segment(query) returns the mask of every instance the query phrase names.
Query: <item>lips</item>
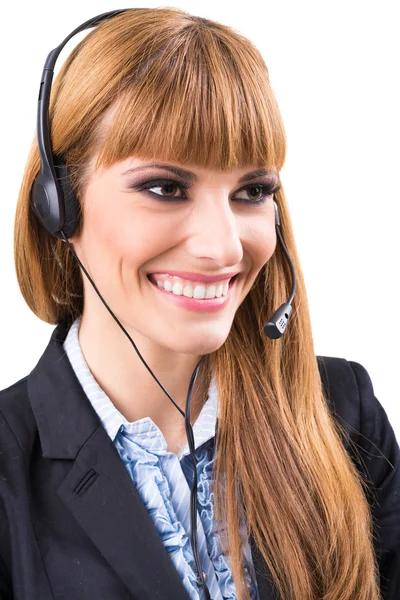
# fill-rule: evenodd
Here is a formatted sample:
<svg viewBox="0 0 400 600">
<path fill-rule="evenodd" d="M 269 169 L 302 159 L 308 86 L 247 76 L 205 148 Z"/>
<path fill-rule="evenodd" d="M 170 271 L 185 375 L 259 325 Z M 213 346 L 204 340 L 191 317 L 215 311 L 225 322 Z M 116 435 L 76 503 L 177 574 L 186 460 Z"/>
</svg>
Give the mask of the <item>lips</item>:
<svg viewBox="0 0 400 600">
<path fill-rule="evenodd" d="M 220 297 L 208 298 L 199 298 L 189 297 L 184 295 L 172 293 L 152 282 L 148 274 L 147 277 L 152 285 L 157 290 L 156 293 L 160 294 L 166 298 L 168 302 L 170 302 L 183 309 L 203 313 L 218 311 L 222 310 L 229 304 L 235 282 L 238 277 L 238 274 L 230 279 L 226 296 L 222 295 Z"/>
</svg>

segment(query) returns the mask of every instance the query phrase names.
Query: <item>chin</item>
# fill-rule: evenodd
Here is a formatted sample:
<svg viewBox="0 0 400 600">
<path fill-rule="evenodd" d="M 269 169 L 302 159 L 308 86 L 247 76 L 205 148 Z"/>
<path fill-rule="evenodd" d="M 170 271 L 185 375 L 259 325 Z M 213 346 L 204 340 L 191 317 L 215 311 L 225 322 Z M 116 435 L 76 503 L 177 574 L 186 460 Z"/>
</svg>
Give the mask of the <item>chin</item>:
<svg viewBox="0 0 400 600">
<path fill-rule="evenodd" d="M 194 333 L 191 338 L 193 339 L 184 341 L 182 344 L 174 344 L 174 347 L 169 346 L 170 349 L 177 352 L 195 356 L 205 355 L 216 351 L 224 344 L 227 338 L 227 335 L 215 334 L 216 335 L 211 334 L 205 330 L 203 335 L 200 335 L 194 339 Z"/>
</svg>

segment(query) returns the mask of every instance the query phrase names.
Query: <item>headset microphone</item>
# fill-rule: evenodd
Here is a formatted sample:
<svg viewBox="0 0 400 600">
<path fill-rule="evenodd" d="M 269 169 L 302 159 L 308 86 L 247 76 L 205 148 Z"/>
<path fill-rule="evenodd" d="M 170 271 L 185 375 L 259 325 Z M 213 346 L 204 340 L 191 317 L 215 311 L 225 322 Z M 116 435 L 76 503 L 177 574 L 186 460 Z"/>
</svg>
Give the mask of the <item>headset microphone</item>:
<svg viewBox="0 0 400 600">
<path fill-rule="evenodd" d="M 282 304 L 273 314 L 265 324 L 263 328 L 264 333 L 271 339 L 276 339 L 282 336 L 286 328 L 290 316 L 292 312 L 292 306 L 291 306 L 294 296 L 296 288 L 296 277 L 292 260 L 289 255 L 283 240 L 280 229 L 280 222 L 278 206 L 274 199 L 275 216 L 276 232 L 285 256 L 289 264 L 292 278 L 292 287 L 290 296 L 287 302 Z"/>
<path fill-rule="evenodd" d="M 106 308 L 130 341 L 145 367 L 185 419 L 185 428 L 194 469 L 193 484 L 191 488 L 190 511 L 190 539 L 197 571 L 197 583 L 203 587 L 205 600 L 211 600 L 200 561 L 197 536 L 197 471 L 193 430 L 190 421 L 190 408 L 192 391 L 200 367 L 207 355 L 202 356 L 191 377 L 184 413 L 179 407 L 148 366 L 132 339 L 102 297 L 94 282 L 76 254 L 72 245 L 68 239 L 74 234 L 79 222 L 79 202 L 73 190 L 67 168 L 61 159 L 53 154 L 49 126 L 49 109 L 50 95 L 55 63 L 63 47 L 75 34 L 92 27 L 118 14 L 137 9 L 133 8 L 111 11 L 97 16 L 83 23 L 65 38 L 62 43 L 49 53 L 44 66 L 39 90 L 37 120 L 37 138 L 40 157 L 40 169 L 32 185 L 30 200 L 33 210 L 45 229 L 55 237 L 66 242 L 78 263 Z M 278 205 L 274 199 L 276 233 L 291 270 L 292 287 L 289 299 L 278 308 L 263 327 L 264 334 L 274 340 L 283 335 L 292 311 L 292 303 L 296 288 L 296 278 L 293 265 L 281 235 Z"/>
</svg>

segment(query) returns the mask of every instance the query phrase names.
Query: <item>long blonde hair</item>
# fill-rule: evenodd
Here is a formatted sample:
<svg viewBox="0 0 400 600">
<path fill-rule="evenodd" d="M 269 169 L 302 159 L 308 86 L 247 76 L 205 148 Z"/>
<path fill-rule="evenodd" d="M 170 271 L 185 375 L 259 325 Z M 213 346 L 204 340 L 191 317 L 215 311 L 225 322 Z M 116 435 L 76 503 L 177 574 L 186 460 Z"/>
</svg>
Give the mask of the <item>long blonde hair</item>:
<svg viewBox="0 0 400 600">
<path fill-rule="evenodd" d="M 277 196 L 280 213 L 281 231 L 297 276 L 297 288 L 288 329 L 280 340 L 271 340 L 263 334 L 263 323 L 290 294 L 291 274 L 279 243 L 237 311 L 226 342 L 203 362 L 198 379 L 201 397 L 215 371 L 221 410 L 216 441 L 215 476 L 216 480 L 215 509 L 218 523 L 226 523 L 230 560 L 239 600 L 249 599 L 242 562 L 242 542 L 239 530 L 239 516 L 244 506 L 246 524 L 270 570 L 281 600 L 380 600 L 378 568 L 373 549 L 372 519 L 364 488 L 366 484 L 344 447 L 340 436 L 345 432 L 331 413 L 323 390 L 314 349 L 307 297 L 282 184 Z M 285 160 L 286 140 L 282 119 L 263 58 L 253 44 L 234 29 L 176 8 L 143 8 L 120 14 L 94 28 L 71 52 L 55 80 L 51 96 L 50 117 L 53 150 L 67 163 L 79 200 L 90 158 L 97 155 L 97 166 L 105 167 L 134 155 L 143 158 L 158 158 L 226 170 L 247 165 L 282 168 Z M 21 291 L 32 312 L 51 325 L 83 313 L 83 277 L 66 244 L 47 233 L 39 223 L 29 204 L 30 188 L 40 165 L 36 137 L 29 155 L 19 195 L 15 225 L 15 267 Z M 112 119 L 105 118 L 113 108 Z"/>
</svg>

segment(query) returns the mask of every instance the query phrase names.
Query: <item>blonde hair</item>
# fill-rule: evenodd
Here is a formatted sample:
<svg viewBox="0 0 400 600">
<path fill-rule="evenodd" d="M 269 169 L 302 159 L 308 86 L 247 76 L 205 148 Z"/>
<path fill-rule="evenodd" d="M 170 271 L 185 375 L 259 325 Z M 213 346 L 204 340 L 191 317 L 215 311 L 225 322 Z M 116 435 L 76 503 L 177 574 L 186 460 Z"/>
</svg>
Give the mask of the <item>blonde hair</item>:
<svg viewBox="0 0 400 600">
<path fill-rule="evenodd" d="M 281 340 L 271 340 L 263 334 L 263 323 L 288 298 L 291 286 L 291 273 L 279 243 L 237 311 L 230 332 L 224 344 L 203 362 L 198 380 L 203 395 L 215 370 L 221 410 L 216 440 L 215 477 L 215 508 L 218 526 L 223 522 L 239 600 L 249 599 L 242 562 L 242 541 L 239 531 L 239 518 L 243 506 L 246 524 L 270 570 L 281 600 L 379 600 L 378 571 L 373 548 L 372 518 L 364 489 L 366 484 L 340 440 L 345 431 L 331 413 L 322 386 L 314 349 L 306 291 L 282 185 L 277 195 L 283 239 L 294 264 L 298 283 L 290 322 Z M 282 168 L 285 160 L 286 142 L 282 119 L 262 56 L 252 43 L 234 29 L 176 8 L 144 8 L 117 15 L 92 30 L 69 55 L 54 82 L 49 109 L 53 151 L 67 163 L 78 198 L 88 175 L 89 160 L 97 155 L 96 166 L 106 167 L 131 156 L 162 159 L 227 170 L 245 165 Z M 36 138 L 27 161 L 18 201 L 15 226 L 15 266 L 20 289 L 29 307 L 41 319 L 54 325 L 83 313 L 83 277 L 67 245 L 49 234 L 38 221 L 29 204 L 30 189 L 40 164 Z"/>
</svg>

